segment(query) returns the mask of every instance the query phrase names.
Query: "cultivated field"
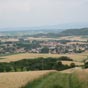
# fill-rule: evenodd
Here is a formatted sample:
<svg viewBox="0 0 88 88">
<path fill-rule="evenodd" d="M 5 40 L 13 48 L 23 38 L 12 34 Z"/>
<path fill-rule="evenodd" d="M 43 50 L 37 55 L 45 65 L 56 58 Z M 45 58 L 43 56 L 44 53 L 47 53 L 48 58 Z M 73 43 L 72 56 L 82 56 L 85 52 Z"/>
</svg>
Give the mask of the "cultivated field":
<svg viewBox="0 0 88 88">
<path fill-rule="evenodd" d="M 72 40 L 83 41 L 87 41 L 87 38 L 83 38 L 82 36 L 64 36 L 66 37 L 62 37 L 52 38 L 43 38 L 45 37 L 40 38 L 30 37 L 26 38 L 29 40 L 40 40 L 38 41 L 46 40 L 44 41 L 49 40 L 65 40 L 63 39 L 68 40 Z"/>
<path fill-rule="evenodd" d="M 66 74 L 70 73 L 74 73 L 77 72 L 75 73 L 80 72 L 82 71 L 82 72 L 86 70 L 81 69 L 83 68 L 81 67 L 77 67 L 73 68 L 67 69 L 59 72 L 63 73 L 67 73 Z M 85 73 L 86 72 L 84 72 L 84 73 Z"/>
<path fill-rule="evenodd" d="M 16 72 L 4 73 L 0 73 L 0 88 L 20 88 L 25 85 L 29 82 L 33 81 L 33 80 L 38 78 L 42 76 L 51 72 L 55 72 L 53 71 L 30 71 L 28 72 Z"/>
<path fill-rule="evenodd" d="M 87 41 L 87 38 L 83 38 L 82 36 L 66 36 L 64 37 L 60 37 L 60 39 L 71 40 L 83 41 Z"/>
<path fill-rule="evenodd" d="M 20 40 L 16 38 L 12 38 L 4 39 L 0 38 L 1 41 L 4 42 L 16 42 Z"/>
<path fill-rule="evenodd" d="M 71 63 L 75 63 L 75 65 L 81 66 L 85 64 L 82 62 L 70 61 L 62 61 L 62 64 L 67 65 L 69 65 L 70 67 Z"/>
<path fill-rule="evenodd" d="M 81 61 L 86 58 L 87 58 L 88 52 L 84 52 L 86 53 L 76 54 L 38 54 L 28 53 L 18 54 L 6 56 L 1 56 L 0 58 L 1 58 L 0 62 L 7 62 L 16 61 L 24 59 L 36 58 L 41 57 L 47 58 L 48 57 L 53 57 L 57 58 L 62 56 L 66 56 L 71 58 L 76 61 Z"/>
</svg>

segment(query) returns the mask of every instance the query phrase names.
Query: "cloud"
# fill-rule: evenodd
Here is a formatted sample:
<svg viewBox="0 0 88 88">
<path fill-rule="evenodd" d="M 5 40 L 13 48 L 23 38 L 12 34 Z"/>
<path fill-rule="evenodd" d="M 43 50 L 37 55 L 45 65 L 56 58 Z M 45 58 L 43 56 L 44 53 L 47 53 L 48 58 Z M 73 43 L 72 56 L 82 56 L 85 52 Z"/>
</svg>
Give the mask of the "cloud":
<svg viewBox="0 0 88 88">
<path fill-rule="evenodd" d="M 20 26 L 18 25 L 27 26 L 31 26 L 42 25 L 57 24 L 70 23 L 74 22 L 72 23 L 79 22 L 88 22 L 88 15 L 87 17 L 88 13 L 87 9 L 88 7 L 88 0 L 0 0 L 0 26 Z"/>
<path fill-rule="evenodd" d="M 25 11 L 23 12 L 30 11 L 30 7 L 29 3 L 25 2 L 27 1 L 23 1 L 17 0 L 19 1 L 15 0 L 6 0 L 8 1 L 5 0 L 1 2 L 0 5 L 0 13 L 7 13 L 16 12 L 20 12 Z"/>
</svg>

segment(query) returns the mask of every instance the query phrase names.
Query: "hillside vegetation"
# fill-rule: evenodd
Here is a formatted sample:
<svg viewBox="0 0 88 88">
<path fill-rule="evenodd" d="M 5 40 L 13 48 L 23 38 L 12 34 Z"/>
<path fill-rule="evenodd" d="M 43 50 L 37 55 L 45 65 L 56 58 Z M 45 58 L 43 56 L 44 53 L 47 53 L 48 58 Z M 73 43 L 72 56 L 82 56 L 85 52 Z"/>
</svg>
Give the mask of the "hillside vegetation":
<svg viewBox="0 0 88 88">
<path fill-rule="evenodd" d="M 50 33 L 51 32 L 47 33 L 40 33 L 32 35 L 29 36 L 34 37 L 43 37 L 54 38 L 64 36 L 68 36 L 77 35 L 75 36 L 80 35 L 88 35 L 88 28 L 82 28 L 78 29 L 66 29 L 60 32 L 56 31 L 58 32 L 54 32 Z M 58 28 L 58 30 L 59 30 L 59 29 Z"/>
<path fill-rule="evenodd" d="M 52 73 L 46 76 L 32 82 L 27 84 L 25 87 L 21 87 L 24 88 L 88 88 L 88 80 L 87 77 L 88 79 L 87 73 L 86 75 L 84 71 L 84 73 L 82 72 L 78 72 L 70 74 L 62 73 L 64 74 L 62 74 L 58 72 L 54 72 L 56 73 Z"/>
<path fill-rule="evenodd" d="M 69 29 L 64 31 L 59 34 L 62 36 L 68 36 L 77 35 L 75 36 L 80 35 L 88 35 L 88 28 L 82 28 L 80 29 Z"/>
</svg>

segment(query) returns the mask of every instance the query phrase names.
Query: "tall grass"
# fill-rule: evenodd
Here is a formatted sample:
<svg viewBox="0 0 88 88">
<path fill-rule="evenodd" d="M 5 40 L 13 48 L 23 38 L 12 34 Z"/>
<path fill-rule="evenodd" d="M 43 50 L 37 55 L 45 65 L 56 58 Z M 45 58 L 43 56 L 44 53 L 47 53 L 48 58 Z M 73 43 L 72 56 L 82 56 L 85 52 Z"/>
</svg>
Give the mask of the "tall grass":
<svg viewBox="0 0 88 88">
<path fill-rule="evenodd" d="M 27 84 L 25 87 L 21 87 L 24 88 L 88 88 L 88 84 L 87 86 L 88 82 L 88 80 L 86 83 L 85 81 L 83 82 L 80 80 L 79 79 L 77 75 L 73 74 L 68 74 L 56 72 L 55 73 L 49 74 L 39 79 Z"/>
<path fill-rule="evenodd" d="M 25 85 L 29 82 L 31 82 L 31 81 L 39 78 L 43 76 L 44 75 L 49 74 L 51 72 L 55 72 L 53 71 L 30 71 L 28 72 L 12 72 L 4 73 L 0 73 L 0 88 L 20 88 Z"/>
</svg>

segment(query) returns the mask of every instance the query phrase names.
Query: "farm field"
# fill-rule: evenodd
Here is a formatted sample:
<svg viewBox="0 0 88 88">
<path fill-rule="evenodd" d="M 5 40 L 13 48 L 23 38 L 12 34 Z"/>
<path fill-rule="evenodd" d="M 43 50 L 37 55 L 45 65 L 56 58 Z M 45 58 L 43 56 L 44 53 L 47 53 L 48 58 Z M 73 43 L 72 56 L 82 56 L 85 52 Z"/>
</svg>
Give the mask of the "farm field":
<svg viewBox="0 0 88 88">
<path fill-rule="evenodd" d="M 25 86 L 21 88 L 88 88 L 88 70 L 87 72 L 83 70 L 80 70 L 69 74 L 67 73 L 63 73 L 57 72 L 50 74 L 49 75 L 38 79 L 33 81 L 34 82 L 30 82 Z"/>
<path fill-rule="evenodd" d="M 36 71 L 22 72 L 14 72 L 4 73 L 0 73 L 0 88 L 20 88 L 25 85 L 29 82 L 33 81 L 33 80 L 38 78 L 42 76 L 51 72 L 55 72 L 52 70 L 48 71 Z"/>
<path fill-rule="evenodd" d="M 75 63 L 75 65 L 81 66 L 85 64 L 82 62 L 70 61 L 62 61 L 61 60 L 62 64 L 70 66 L 72 64 L 70 63 Z"/>
<path fill-rule="evenodd" d="M 1 58 L 0 62 L 7 62 L 16 61 L 24 59 L 29 59 L 42 57 L 46 58 L 49 57 L 53 57 L 57 58 L 62 56 L 66 56 L 71 58 L 76 61 L 81 61 L 86 58 L 87 58 L 88 52 L 84 52 L 86 53 L 76 54 L 43 54 L 29 53 L 15 54 L 15 55 L 1 56 L 0 58 Z"/>
<path fill-rule="evenodd" d="M 88 69 L 83 70 L 81 69 L 67 69 L 69 70 L 59 71 L 51 70 L 41 71 L 37 71 L 21 72 L 12 72 L 4 73 L 0 73 L 0 88 L 88 88 Z"/>
<path fill-rule="evenodd" d="M 44 40 L 46 41 L 47 40 L 63 40 L 61 39 L 70 40 L 76 40 L 80 41 L 78 40 L 83 41 L 87 41 L 87 38 L 86 37 L 78 36 L 66 36 L 64 37 L 60 37 L 54 38 L 50 38 L 44 37 L 46 38 L 43 37 L 41 38 L 29 37 L 26 39 L 33 40 L 40 40 L 38 41 L 42 40 L 40 41 Z"/>
<path fill-rule="evenodd" d="M 60 39 L 73 40 L 75 40 L 80 41 L 78 40 L 83 41 L 87 41 L 87 38 L 83 38 L 82 36 L 66 36 L 68 37 L 64 36 L 66 37 L 60 37 Z"/>
</svg>

